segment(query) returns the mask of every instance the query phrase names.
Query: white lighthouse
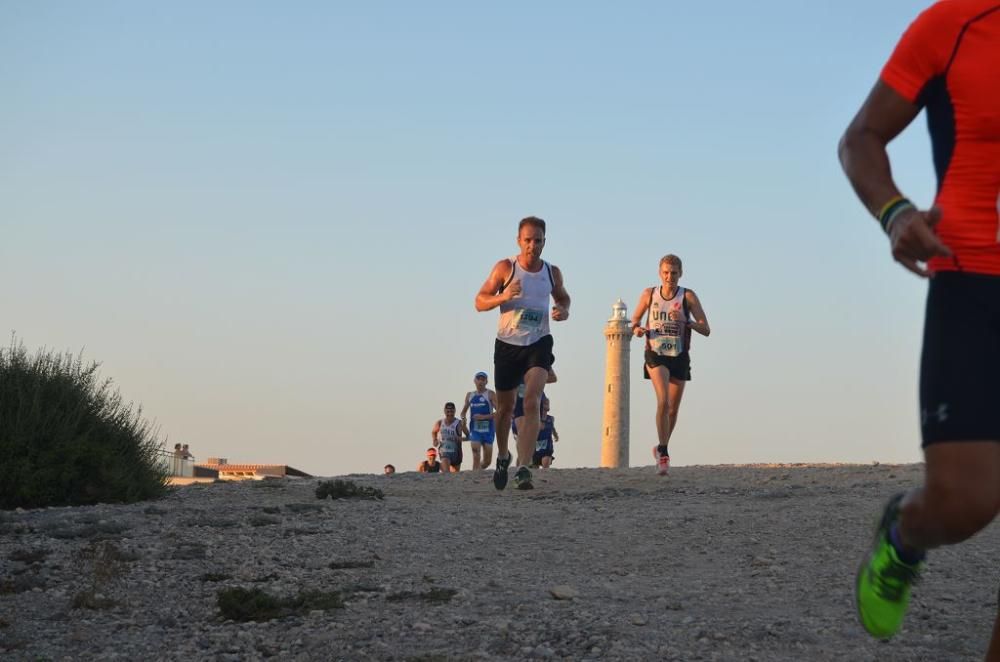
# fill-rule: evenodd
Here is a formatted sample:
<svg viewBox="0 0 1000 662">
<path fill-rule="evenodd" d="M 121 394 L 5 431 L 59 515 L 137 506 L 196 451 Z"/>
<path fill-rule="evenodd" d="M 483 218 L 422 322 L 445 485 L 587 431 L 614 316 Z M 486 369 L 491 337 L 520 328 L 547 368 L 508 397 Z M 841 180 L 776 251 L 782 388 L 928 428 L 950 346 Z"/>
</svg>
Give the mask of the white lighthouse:
<svg viewBox="0 0 1000 662">
<path fill-rule="evenodd" d="M 604 332 L 607 343 L 602 445 L 601 454 L 601 467 L 615 468 L 629 466 L 629 386 L 630 342 L 632 335 L 626 305 L 619 299 L 612 307 L 612 314 L 607 323 Z"/>
</svg>

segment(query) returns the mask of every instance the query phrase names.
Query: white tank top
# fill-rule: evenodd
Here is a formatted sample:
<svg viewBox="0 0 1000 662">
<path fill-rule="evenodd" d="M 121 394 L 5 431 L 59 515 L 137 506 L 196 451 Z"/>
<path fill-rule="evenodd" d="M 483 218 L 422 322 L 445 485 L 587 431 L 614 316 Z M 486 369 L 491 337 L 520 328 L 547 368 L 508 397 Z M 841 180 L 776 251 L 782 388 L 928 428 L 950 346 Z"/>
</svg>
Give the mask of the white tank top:
<svg viewBox="0 0 1000 662">
<path fill-rule="evenodd" d="M 677 287 L 675 294 L 670 300 L 665 300 L 661 294 L 661 286 L 653 287 L 647 314 L 647 347 L 657 355 L 675 357 L 680 355 L 687 349 L 689 333 L 687 326 L 688 316 L 684 302 L 685 288 Z M 670 320 L 668 315 L 672 310 L 680 314 L 680 319 Z"/>
<path fill-rule="evenodd" d="M 458 451 L 460 442 L 459 424 L 461 423 L 461 419 L 457 418 L 450 424 L 446 423 L 445 419 L 441 419 L 437 437 L 441 448 L 441 452 L 450 454 Z"/>
<path fill-rule="evenodd" d="M 522 288 L 520 295 L 501 304 L 497 338 L 511 345 L 522 346 L 531 345 L 550 333 L 548 312 L 553 285 L 550 265 L 542 260 L 542 268 L 537 272 L 528 272 L 520 267 L 516 256 L 511 258 L 512 268 L 511 278 L 504 285 L 504 290 L 514 278 L 519 278 Z"/>
</svg>

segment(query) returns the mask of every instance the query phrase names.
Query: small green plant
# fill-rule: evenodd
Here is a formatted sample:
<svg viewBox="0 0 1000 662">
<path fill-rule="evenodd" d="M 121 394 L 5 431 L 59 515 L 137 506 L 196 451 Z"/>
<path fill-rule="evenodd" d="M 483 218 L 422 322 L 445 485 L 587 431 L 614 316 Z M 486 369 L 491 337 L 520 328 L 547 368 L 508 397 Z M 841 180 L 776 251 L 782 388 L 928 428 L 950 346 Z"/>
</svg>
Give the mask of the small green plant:
<svg viewBox="0 0 1000 662">
<path fill-rule="evenodd" d="M 328 610 L 342 608 L 344 607 L 344 602 L 339 592 L 335 591 L 329 591 L 310 590 L 301 593 L 297 596 L 288 601 L 289 607 L 297 613 L 307 613 L 313 610 Z"/>
<path fill-rule="evenodd" d="M 373 567 L 375 561 L 353 561 L 350 560 L 346 561 L 334 561 L 330 563 L 328 567 L 335 570 L 348 569 L 368 568 Z"/>
<path fill-rule="evenodd" d="M 35 548 L 33 549 L 17 549 L 11 552 L 9 556 L 10 560 L 28 564 L 42 563 L 52 551 L 45 548 Z"/>
<path fill-rule="evenodd" d="M 261 589 L 227 588 L 217 592 L 217 603 L 222 617 L 228 620 L 244 622 L 251 621 L 265 621 L 293 614 L 304 614 L 314 610 L 326 610 L 342 608 L 344 604 L 339 592 L 313 590 L 301 592 L 295 596 L 287 598 L 280 598 L 272 595 Z"/>
<path fill-rule="evenodd" d="M 332 499 L 349 499 L 353 498 L 371 500 L 380 500 L 384 498 L 383 492 L 379 489 L 365 486 L 360 486 L 351 481 L 336 479 L 338 480 L 329 480 L 320 482 L 315 491 L 317 499 L 325 499 L 328 497 Z"/>
<path fill-rule="evenodd" d="M 224 619 L 243 622 L 250 621 L 266 621 L 281 616 L 283 611 L 281 602 L 278 598 L 267 593 L 261 589 L 246 589 L 237 587 L 220 590 L 217 595 L 217 604 Z"/>
<path fill-rule="evenodd" d="M 12 338 L 10 345 L 0 349 L 0 461 L 0 508 L 6 509 L 103 503 L 129 503 L 164 496 L 167 492 L 165 466 L 157 459 L 161 444 L 153 426 L 143 419 L 141 408 L 125 402 L 110 380 L 98 377 L 98 363 L 85 365 L 81 357 L 41 350 L 31 357 L 22 343 Z"/>
<path fill-rule="evenodd" d="M 280 519 L 264 515 L 255 515 L 249 518 L 248 523 L 254 527 L 269 526 L 279 524 Z"/>
<path fill-rule="evenodd" d="M 111 596 L 122 588 L 128 570 L 127 563 L 138 558 L 134 553 L 123 550 L 113 542 L 107 541 L 91 542 L 87 547 L 77 552 L 76 557 L 89 571 L 90 581 L 88 587 L 75 594 L 71 602 L 72 608 L 77 609 L 85 608 L 95 610 L 112 608 L 120 603 Z"/>
</svg>

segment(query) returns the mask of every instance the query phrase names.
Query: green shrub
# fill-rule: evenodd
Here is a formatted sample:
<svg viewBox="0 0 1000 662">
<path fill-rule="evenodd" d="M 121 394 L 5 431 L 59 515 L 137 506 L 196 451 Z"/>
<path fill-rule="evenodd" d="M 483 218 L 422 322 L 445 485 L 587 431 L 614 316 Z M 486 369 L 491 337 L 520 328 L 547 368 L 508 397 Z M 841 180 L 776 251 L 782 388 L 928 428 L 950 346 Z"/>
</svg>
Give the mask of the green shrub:
<svg viewBox="0 0 1000 662">
<path fill-rule="evenodd" d="M 229 588 L 218 591 L 217 602 L 221 615 L 228 620 L 239 621 L 264 621 L 279 617 L 284 613 L 282 602 L 278 598 L 267 593 L 260 589 Z"/>
<path fill-rule="evenodd" d="M 380 489 L 363 486 L 359 486 L 353 481 L 337 480 L 329 480 L 320 482 L 316 488 L 315 494 L 318 499 L 324 499 L 329 496 L 331 499 L 354 498 L 372 500 L 379 500 L 383 499 L 384 495 Z"/>
<path fill-rule="evenodd" d="M 111 380 L 98 377 L 98 363 L 84 364 L 81 357 L 41 350 L 31 357 L 22 344 L 13 340 L 8 348 L 0 348 L 0 461 L 0 508 L 6 509 L 103 503 L 129 503 L 163 496 L 166 491 L 166 469 L 157 459 L 160 443 L 153 427 L 141 417 L 141 408 L 124 402 Z"/>
<path fill-rule="evenodd" d="M 315 610 L 326 610 L 344 608 L 344 602 L 339 592 L 312 590 L 304 591 L 293 597 L 279 598 L 260 589 L 228 588 L 217 592 L 217 604 L 223 618 L 235 621 L 265 621 L 294 614 L 303 615 Z"/>
</svg>

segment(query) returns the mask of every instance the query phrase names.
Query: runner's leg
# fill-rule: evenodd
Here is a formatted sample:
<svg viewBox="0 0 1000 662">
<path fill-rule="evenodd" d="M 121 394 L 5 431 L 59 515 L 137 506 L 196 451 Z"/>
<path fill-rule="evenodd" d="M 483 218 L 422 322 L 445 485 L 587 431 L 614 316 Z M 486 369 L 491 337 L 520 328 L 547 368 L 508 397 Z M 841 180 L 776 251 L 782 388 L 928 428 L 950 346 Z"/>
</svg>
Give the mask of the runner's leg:
<svg viewBox="0 0 1000 662">
<path fill-rule="evenodd" d="M 525 388 L 523 401 L 524 413 L 523 422 L 519 422 L 517 445 L 518 452 L 517 463 L 518 467 L 530 465 L 534 453 L 540 426 L 540 408 L 541 394 L 549 374 L 547 369 L 536 366 L 529 369 L 524 376 Z"/>
<path fill-rule="evenodd" d="M 658 444 L 665 447 L 668 443 L 670 434 L 669 397 L 670 372 L 665 366 L 646 366 L 646 367 L 657 398 L 656 417 L 656 425 Z"/>
<path fill-rule="evenodd" d="M 670 379 L 668 386 L 668 410 L 669 426 L 667 434 L 668 442 L 671 437 L 676 424 L 681 402 L 684 392 L 686 381 L 674 379 Z"/>
<path fill-rule="evenodd" d="M 505 391 L 496 391 L 497 399 L 497 409 L 495 414 L 496 420 L 496 436 L 497 454 L 498 458 L 503 458 L 507 456 L 508 450 L 508 442 L 514 407 L 516 400 L 517 388 Z"/>
<path fill-rule="evenodd" d="M 473 464 L 472 467 L 473 471 L 481 469 L 481 459 L 480 461 L 482 444 L 476 441 L 471 441 L 470 446 Z"/>
<path fill-rule="evenodd" d="M 1000 510 L 1000 442 L 938 442 L 925 447 L 925 487 L 909 492 L 902 502 L 899 529 L 901 541 L 905 546 L 917 549 L 927 549 L 963 541 L 989 525 Z"/>
</svg>

